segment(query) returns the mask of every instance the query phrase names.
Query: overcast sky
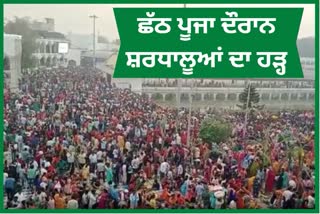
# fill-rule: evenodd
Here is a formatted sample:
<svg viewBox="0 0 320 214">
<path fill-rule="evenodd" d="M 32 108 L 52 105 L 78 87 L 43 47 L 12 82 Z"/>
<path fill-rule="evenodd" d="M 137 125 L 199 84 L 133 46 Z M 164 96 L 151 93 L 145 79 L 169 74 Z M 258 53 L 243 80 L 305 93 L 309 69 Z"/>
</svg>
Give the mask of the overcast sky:
<svg viewBox="0 0 320 214">
<path fill-rule="evenodd" d="M 99 17 L 96 22 L 96 29 L 99 34 L 107 37 L 112 40 L 118 38 L 118 34 L 112 8 L 115 7 L 183 7 L 183 4 L 169 4 L 131 5 L 119 4 L 121 5 L 113 4 L 84 4 L 80 5 L 72 4 L 12 4 L 14 5 L 4 4 L 4 15 L 5 19 L 11 19 L 16 16 L 21 17 L 30 16 L 32 19 L 41 20 L 47 17 L 55 19 L 55 30 L 59 32 L 66 33 L 70 32 L 82 34 L 92 34 L 92 19 L 89 19 L 89 15 L 95 14 Z M 300 38 L 314 36 L 315 28 L 315 16 L 314 5 L 309 4 L 307 5 L 282 5 L 278 4 L 274 5 L 259 5 L 259 7 L 304 7 L 304 11 L 301 23 L 298 37 Z M 232 5 L 222 4 L 218 5 L 202 4 L 194 5 L 188 4 L 187 7 L 255 7 L 257 6 L 243 4 L 239 5 L 234 4 Z"/>
</svg>

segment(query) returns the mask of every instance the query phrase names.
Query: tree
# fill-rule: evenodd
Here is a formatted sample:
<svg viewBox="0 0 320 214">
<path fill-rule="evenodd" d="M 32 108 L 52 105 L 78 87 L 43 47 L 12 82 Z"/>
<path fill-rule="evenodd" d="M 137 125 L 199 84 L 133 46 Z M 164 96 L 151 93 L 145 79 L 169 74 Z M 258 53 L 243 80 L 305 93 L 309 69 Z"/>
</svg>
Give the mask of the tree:
<svg viewBox="0 0 320 214">
<path fill-rule="evenodd" d="M 36 51 L 37 47 L 36 40 L 37 35 L 35 31 L 32 30 L 30 26 L 31 26 L 30 20 L 27 18 L 23 18 L 15 17 L 15 19 L 7 22 L 4 28 L 4 32 L 8 34 L 14 34 L 21 35 L 22 37 L 22 49 L 21 64 L 22 68 L 29 68 L 34 67 L 36 61 L 32 54 Z"/>
<path fill-rule="evenodd" d="M 244 110 L 246 110 L 248 106 L 249 109 L 261 109 L 263 106 L 256 105 L 259 103 L 260 99 L 259 93 L 258 93 L 256 89 L 253 85 L 249 84 L 240 95 L 239 98 L 239 100 L 241 104 L 237 106 Z M 248 97 L 249 92 L 250 90 L 250 94 Z M 248 99 L 249 97 L 249 101 L 248 103 Z"/>
<path fill-rule="evenodd" d="M 230 137 L 232 132 L 231 125 L 227 122 L 221 119 L 213 118 L 207 118 L 202 122 L 200 130 L 200 137 L 204 142 L 211 143 L 215 143 L 220 144 L 218 143 L 224 142 Z"/>
</svg>

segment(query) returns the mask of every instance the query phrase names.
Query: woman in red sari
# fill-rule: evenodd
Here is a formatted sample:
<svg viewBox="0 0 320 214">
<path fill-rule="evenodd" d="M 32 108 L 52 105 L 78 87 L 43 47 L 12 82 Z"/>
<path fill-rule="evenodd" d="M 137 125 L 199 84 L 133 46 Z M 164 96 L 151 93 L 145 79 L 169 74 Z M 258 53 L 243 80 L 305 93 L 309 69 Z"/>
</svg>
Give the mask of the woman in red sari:
<svg viewBox="0 0 320 214">
<path fill-rule="evenodd" d="M 148 179 L 152 178 L 152 171 L 150 162 L 148 161 L 145 167 L 144 166 L 144 171 L 146 175 L 146 176 Z"/>
<path fill-rule="evenodd" d="M 98 200 L 98 204 L 97 208 L 100 209 L 105 209 L 107 204 L 107 200 L 108 198 L 107 191 L 105 190 L 99 195 Z"/>
<path fill-rule="evenodd" d="M 271 193 L 273 190 L 275 178 L 275 174 L 272 168 L 273 167 L 270 167 L 267 173 L 266 181 L 265 190 L 267 193 Z"/>
</svg>

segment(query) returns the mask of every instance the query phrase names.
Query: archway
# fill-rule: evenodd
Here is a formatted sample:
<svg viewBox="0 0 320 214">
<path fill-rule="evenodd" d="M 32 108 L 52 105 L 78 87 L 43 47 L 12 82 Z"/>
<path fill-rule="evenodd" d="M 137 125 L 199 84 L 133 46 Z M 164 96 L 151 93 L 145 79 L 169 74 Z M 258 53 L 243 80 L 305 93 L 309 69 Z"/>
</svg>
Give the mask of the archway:
<svg viewBox="0 0 320 214">
<path fill-rule="evenodd" d="M 45 66 L 45 61 L 46 63 L 45 58 L 46 57 L 42 57 L 40 60 L 40 64 L 41 66 Z"/>
<path fill-rule="evenodd" d="M 311 100 L 314 100 L 314 93 L 310 93 L 308 97 L 310 101 Z"/>
<path fill-rule="evenodd" d="M 50 48 L 51 50 L 51 45 L 48 43 L 46 46 L 46 51 L 44 52 L 48 53 L 52 53 L 51 52 Z"/>
<path fill-rule="evenodd" d="M 233 93 L 229 94 L 228 93 L 227 98 L 228 100 L 233 101 L 237 99 L 237 95 Z"/>
<path fill-rule="evenodd" d="M 267 93 L 263 93 L 262 95 L 261 93 L 261 100 L 269 100 L 270 96 L 271 95 Z"/>
<path fill-rule="evenodd" d="M 195 94 L 194 93 L 193 100 L 196 101 L 201 101 L 201 94 L 199 93 Z"/>
<path fill-rule="evenodd" d="M 281 94 L 281 100 L 284 100 L 285 101 L 289 99 L 289 94 L 288 93 L 285 93 Z"/>
<path fill-rule="evenodd" d="M 307 100 L 307 94 L 305 93 L 301 93 L 299 97 L 300 100 Z"/>
<path fill-rule="evenodd" d="M 58 62 L 57 57 L 53 57 L 52 62 L 53 66 L 56 66 L 57 64 L 57 60 Z"/>
<path fill-rule="evenodd" d="M 293 94 L 291 94 L 291 100 L 297 100 L 298 99 L 298 95 L 295 93 Z"/>
<path fill-rule="evenodd" d="M 166 102 L 167 101 L 171 101 L 175 100 L 176 96 L 175 94 L 169 93 L 171 94 L 166 94 L 165 97 Z"/>
<path fill-rule="evenodd" d="M 162 100 L 163 99 L 163 95 L 160 93 L 154 93 L 156 94 L 152 94 L 152 99 L 157 100 Z"/>
<path fill-rule="evenodd" d="M 46 51 L 46 46 L 44 42 L 41 42 L 40 45 L 40 53 L 45 53 Z"/>
<path fill-rule="evenodd" d="M 46 60 L 46 65 L 48 68 L 51 64 L 51 58 L 49 56 Z"/>
<path fill-rule="evenodd" d="M 225 100 L 225 94 L 221 93 L 218 93 L 216 96 L 216 100 L 222 101 Z"/>
<path fill-rule="evenodd" d="M 189 94 L 185 93 L 181 94 L 181 101 L 189 101 Z"/>
<path fill-rule="evenodd" d="M 280 95 L 278 94 L 272 94 L 271 97 L 272 100 L 279 100 Z"/>
<path fill-rule="evenodd" d="M 205 101 L 209 100 L 213 100 L 214 99 L 214 95 L 212 94 L 207 93 L 207 94 L 204 95 L 204 99 Z"/>
<path fill-rule="evenodd" d="M 51 46 L 51 49 L 52 53 L 58 53 L 56 49 L 56 46 L 54 42 Z"/>
</svg>

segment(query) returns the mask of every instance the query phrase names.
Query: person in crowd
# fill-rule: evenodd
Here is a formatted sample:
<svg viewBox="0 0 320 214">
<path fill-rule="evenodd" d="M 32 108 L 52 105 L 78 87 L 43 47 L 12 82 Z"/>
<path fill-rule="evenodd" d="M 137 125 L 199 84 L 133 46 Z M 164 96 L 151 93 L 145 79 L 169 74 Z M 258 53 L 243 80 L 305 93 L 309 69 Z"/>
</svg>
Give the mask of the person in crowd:
<svg viewBox="0 0 320 214">
<path fill-rule="evenodd" d="M 264 111 L 252 114 L 246 119 L 245 113 L 209 108 L 204 112 L 196 110 L 191 112 L 189 135 L 187 129 L 189 113 L 187 108 L 178 109 L 160 106 L 147 96 L 135 93 L 128 89 L 122 89 L 112 86 L 103 76 L 102 71 L 79 67 L 75 68 L 58 68 L 51 70 L 40 70 L 23 74 L 20 84 L 20 89 L 16 94 L 6 90 L 4 104 L 4 150 L 5 154 L 4 167 L 4 189 L 7 208 L 22 209 L 36 208 L 41 209 L 147 209 L 201 208 L 216 209 L 237 209 L 266 207 L 290 209 L 295 208 L 313 209 L 315 205 L 315 188 L 314 145 L 315 141 L 314 122 L 315 116 L 313 111 L 302 111 L 290 110 L 274 112 Z M 199 137 L 201 122 L 209 115 L 218 116 L 232 124 L 233 135 L 225 141 L 217 144 L 207 142 Z M 216 81 L 208 83 L 198 83 L 206 86 L 225 87 Z M 246 120 L 248 127 L 244 132 Z"/>
</svg>

